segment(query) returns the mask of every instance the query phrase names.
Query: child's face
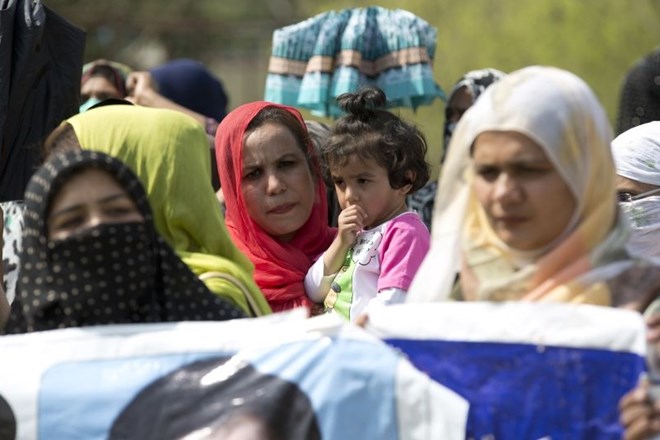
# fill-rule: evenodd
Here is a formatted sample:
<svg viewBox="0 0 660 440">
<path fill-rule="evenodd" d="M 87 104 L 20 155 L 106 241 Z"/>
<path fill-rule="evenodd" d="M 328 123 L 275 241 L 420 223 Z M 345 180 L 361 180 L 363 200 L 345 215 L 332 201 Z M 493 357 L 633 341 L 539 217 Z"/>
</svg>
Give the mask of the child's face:
<svg viewBox="0 0 660 440">
<path fill-rule="evenodd" d="M 394 189 L 390 186 L 388 172 L 374 160 L 363 160 L 353 155 L 345 165 L 332 167 L 331 174 L 335 187 L 339 203 L 342 209 L 355 205 L 361 206 L 366 212 L 367 216 L 364 220 L 365 229 L 369 229 L 395 217 L 406 210 L 405 198 L 410 188 L 410 184 L 398 189 Z"/>
</svg>

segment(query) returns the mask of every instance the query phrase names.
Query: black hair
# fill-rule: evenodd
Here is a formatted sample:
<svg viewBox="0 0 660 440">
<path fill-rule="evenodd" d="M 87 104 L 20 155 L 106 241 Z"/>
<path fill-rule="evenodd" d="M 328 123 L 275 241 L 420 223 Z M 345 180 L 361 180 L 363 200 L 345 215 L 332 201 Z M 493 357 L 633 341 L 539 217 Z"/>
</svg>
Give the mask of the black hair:
<svg viewBox="0 0 660 440">
<path fill-rule="evenodd" d="M 305 125 L 293 114 L 287 110 L 276 106 L 266 106 L 249 122 L 245 132 L 245 138 L 258 128 L 268 123 L 273 123 L 285 126 L 292 134 L 296 140 L 299 147 L 308 158 L 309 148 L 312 142 Z"/>
<path fill-rule="evenodd" d="M 141 391 L 122 411 L 113 423 L 109 438 L 126 440 L 135 439 L 176 439 L 205 428 L 213 430 L 225 428 L 246 419 L 258 420 L 267 439 L 286 440 L 321 440 L 321 433 L 312 404 L 308 397 L 296 384 L 273 375 L 260 372 L 247 362 L 238 362 L 226 357 L 217 357 L 185 365 L 153 382 Z"/>
<path fill-rule="evenodd" d="M 61 152 L 82 150 L 82 148 L 72 125 L 66 121 L 63 122 L 48 135 L 42 144 L 41 148 L 42 164 L 53 154 Z"/>
<path fill-rule="evenodd" d="M 101 63 L 93 66 L 87 73 L 83 75 L 83 82 L 85 82 L 91 78 L 96 77 L 101 77 L 105 79 L 114 86 L 122 97 L 126 96 L 126 86 L 120 73 L 110 65 Z"/>
<path fill-rule="evenodd" d="M 397 189 L 411 184 L 410 194 L 421 188 L 429 180 L 429 168 L 425 159 L 427 144 L 424 134 L 413 125 L 404 121 L 398 116 L 382 108 L 386 105 L 386 94 L 376 87 L 367 87 L 356 92 L 340 95 L 337 99 L 339 105 L 347 114 L 338 120 L 328 141 L 322 147 L 322 156 L 325 169 L 326 179 L 330 180 L 330 173 L 333 168 L 344 166 L 353 155 L 363 160 L 372 160 L 387 170 L 391 187 Z"/>
</svg>

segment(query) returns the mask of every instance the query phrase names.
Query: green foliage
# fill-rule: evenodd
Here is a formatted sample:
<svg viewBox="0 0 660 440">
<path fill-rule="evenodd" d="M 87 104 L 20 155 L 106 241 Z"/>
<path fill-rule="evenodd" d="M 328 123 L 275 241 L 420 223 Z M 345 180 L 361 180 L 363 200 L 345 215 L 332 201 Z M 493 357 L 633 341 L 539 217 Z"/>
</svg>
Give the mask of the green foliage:
<svg viewBox="0 0 660 440">
<path fill-rule="evenodd" d="M 654 49 L 660 40 L 660 0 L 428 0 L 382 1 L 378 5 L 391 9 L 402 8 L 416 14 L 438 29 L 438 40 L 434 69 L 436 81 L 447 91 L 465 71 L 486 67 L 509 71 L 533 64 L 554 65 L 572 71 L 586 80 L 598 95 L 613 121 L 616 116 L 620 86 L 626 72 L 636 60 Z M 230 92 L 232 106 L 262 98 L 271 40 L 273 30 L 328 10 L 373 5 L 364 0 L 317 0 L 313 1 L 275 0 L 243 0 L 239 2 L 226 2 L 215 0 L 124 0 L 102 1 L 80 0 L 46 0 L 47 5 L 89 31 L 87 60 L 98 57 L 119 58 L 129 55 L 136 40 L 154 38 L 164 44 L 168 57 L 186 56 L 202 60 L 218 72 Z M 429 162 L 437 165 L 442 142 L 443 102 L 437 101 L 434 105 L 421 108 L 415 113 L 403 109 L 400 114 L 416 123 L 425 131 L 430 145 Z"/>
</svg>

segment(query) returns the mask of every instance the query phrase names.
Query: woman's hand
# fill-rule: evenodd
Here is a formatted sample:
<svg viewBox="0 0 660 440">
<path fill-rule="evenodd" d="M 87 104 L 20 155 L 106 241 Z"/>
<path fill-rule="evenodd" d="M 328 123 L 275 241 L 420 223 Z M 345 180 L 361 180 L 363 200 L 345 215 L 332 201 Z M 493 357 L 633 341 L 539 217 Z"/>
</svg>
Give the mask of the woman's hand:
<svg viewBox="0 0 660 440">
<path fill-rule="evenodd" d="M 359 315 L 358 315 L 354 321 L 354 324 L 360 327 L 365 328 L 368 323 L 369 319 L 367 313 L 363 313 Z"/>
<path fill-rule="evenodd" d="M 154 83 L 151 73 L 147 71 L 137 71 L 129 74 L 126 81 L 126 88 L 128 96 L 125 98 L 129 101 L 135 104 L 151 107 L 155 106 L 155 100 L 158 95 Z"/>
<path fill-rule="evenodd" d="M 646 317 L 646 322 L 647 332 L 646 336 L 648 349 L 647 352 L 647 361 L 650 371 L 657 375 L 660 374 L 660 313 L 655 312 Z"/>
<path fill-rule="evenodd" d="M 660 404 L 649 397 L 649 390 L 650 386 L 647 378 L 643 378 L 636 388 L 624 395 L 619 402 L 620 420 L 625 429 L 623 438 L 627 440 L 638 440 L 649 439 L 654 435 L 660 433 Z"/>
<path fill-rule="evenodd" d="M 647 332 L 647 343 L 651 344 L 660 343 L 660 313 L 653 313 L 646 318 Z"/>
</svg>

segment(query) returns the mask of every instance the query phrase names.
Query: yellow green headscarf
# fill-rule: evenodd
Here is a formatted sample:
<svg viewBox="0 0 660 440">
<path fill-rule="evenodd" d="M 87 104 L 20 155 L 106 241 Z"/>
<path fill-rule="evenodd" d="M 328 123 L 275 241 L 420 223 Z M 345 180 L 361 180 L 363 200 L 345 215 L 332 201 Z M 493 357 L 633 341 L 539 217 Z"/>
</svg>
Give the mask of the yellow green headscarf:
<svg viewBox="0 0 660 440">
<path fill-rule="evenodd" d="M 204 278 L 203 274 L 228 274 L 241 282 L 248 292 L 244 292 L 230 281 L 214 276 L 204 281 L 211 290 L 231 300 L 250 315 L 259 315 L 270 313 L 268 305 L 252 279 L 253 265 L 235 246 L 228 235 L 219 205 L 211 185 L 210 155 L 207 137 L 202 127 L 193 119 L 177 111 L 126 105 L 108 105 L 75 116 L 66 121 L 72 125 L 82 149 L 104 152 L 123 161 L 135 172 L 144 186 L 152 206 L 156 228 L 194 273 Z M 249 310 L 248 301 L 256 305 L 256 310 Z M 253 301 L 244 297 L 249 294 Z"/>
</svg>

